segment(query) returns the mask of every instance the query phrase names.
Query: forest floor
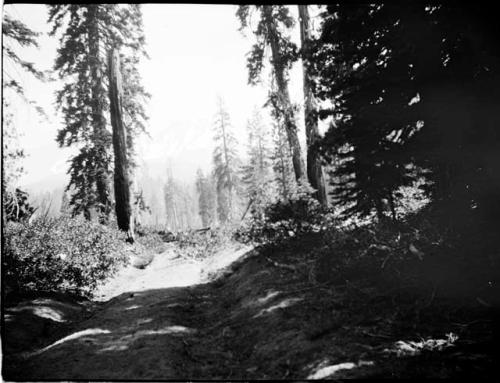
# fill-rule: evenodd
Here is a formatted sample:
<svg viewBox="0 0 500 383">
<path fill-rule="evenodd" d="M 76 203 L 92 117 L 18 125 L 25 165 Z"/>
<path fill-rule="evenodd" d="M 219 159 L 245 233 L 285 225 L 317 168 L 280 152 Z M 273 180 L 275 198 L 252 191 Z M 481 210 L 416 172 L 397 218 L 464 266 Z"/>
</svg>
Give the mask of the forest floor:
<svg viewBox="0 0 500 383">
<path fill-rule="evenodd" d="M 318 240 L 313 236 L 292 241 L 278 249 L 255 249 L 235 244 L 205 261 L 195 261 L 180 257 L 170 248 L 155 257 L 152 263 L 142 270 L 128 266 L 98 291 L 93 301 L 75 299 L 62 295 L 32 297 L 4 310 L 5 326 L 3 337 L 3 379 L 8 380 L 73 380 L 238 379 L 299 379 L 401 377 L 494 377 L 494 355 L 489 346 L 494 342 L 492 309 L 479 302 L 454 298 L 435 290 L 422 292 L 409 291 L 403 286 L 389 289 L 381 280 L 363 277 L 339 281 L 322 261 L 313 255 Z"/>
</svg>

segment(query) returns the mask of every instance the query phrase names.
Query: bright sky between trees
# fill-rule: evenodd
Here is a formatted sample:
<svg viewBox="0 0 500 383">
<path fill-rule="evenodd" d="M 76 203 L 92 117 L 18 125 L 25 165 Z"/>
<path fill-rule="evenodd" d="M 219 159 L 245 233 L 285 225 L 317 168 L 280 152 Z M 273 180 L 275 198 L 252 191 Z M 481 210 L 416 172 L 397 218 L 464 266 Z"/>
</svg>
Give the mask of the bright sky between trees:
<svg viewBox="0 0 500 383">
<path fill-rule="evenodd" d="M 253 42 L 253 36 L 247 32 L 246 36 L 239 31 L 239 22 L 235 16 L 236 6 L 228 5 L 148 4 L 142 6 L 147 49 L 150 58 L 142 61 L 139 69 L 146 89 L 152 96 L 147 106 L 150 137 L 143 136 L 139 141 L 139 158 L 147 168 L 150 175 L 165 178 L 167 163 L 171 164 L 174 177 L 185 182 L 193 180 L 198 166 L 207 171 L 211 169 L 213 125 L 217 95 L 223 96 L 240 144 L 240 152 L 244 157 L 246 150 L 246 123 L 254 107 L 262 107 L 267 97 L 268 75 L 263 75 L 261 86 L 253 87 L 247 84 L 246 55 Z M 28 157 L 24 159 L 25 172 L 19 185 L 43 191 L 67 185 L 68 177 L 66 173 L 69 159 L 75 149 L 60 149 L 55 142 L 56 133 L 62 122 L 62 117 L 55 109 L 55 92 L 61 85 L 59 79 L 44 84 L 21 72 L 28 97 L 37 101 L 45 110 L 49 118 L 48 122 L 39 117 L 34 109 L 20 102 L 14 103 L 15 111 L 14 121 L 21 134 L 22 145 Z M 39 40 L 40 49 L 31 48 L 20 51 L 22 59 L 33 62 L 40 70 L 51 70 L 58 45 L 58 38 L 48 36 L 47 9 L 45 5 L 31 4 L 4 5 L 4 11 L 25 23 L 29 28 L 41 33 Z M 291 73 L 290 91 L 293 101 L 299 103 L 302 96 L 302 67 L 297 63 Z M 294 32 L 294 40 L 298 43 L 299 37 L 297 28 Z M 299 136 L 305 142 L 303 130 Z M 299 117 L 299 126 L 304 125 Z"/>
</svg>

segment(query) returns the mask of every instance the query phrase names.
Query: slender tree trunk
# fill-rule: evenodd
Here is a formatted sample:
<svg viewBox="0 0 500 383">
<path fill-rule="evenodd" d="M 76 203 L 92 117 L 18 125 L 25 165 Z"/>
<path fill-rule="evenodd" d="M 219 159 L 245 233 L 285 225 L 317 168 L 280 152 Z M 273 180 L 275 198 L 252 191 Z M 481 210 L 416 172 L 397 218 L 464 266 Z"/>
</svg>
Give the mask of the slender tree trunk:
<svg viewBox="0 0 500 383">
<path fill-rule="evenodd" d="M 270 37 L 270 41 L 274 71 L 280 102 L 283 112 L 284 121 L 289 143 L 292 151 L 292 161 L 296 180 L 299 181 L 304 174 L 304 162 L 301 155 L 300 144 L 297 133 L 297 128 L 294 113 L 289 94 L 287 82 L 285 78 L 285 68 L 283 60 L 280 53 L 278 35 L 276 25 L 272 20 L 272 6 L 264 6 L 263 11 L 268 21 L 268 25 Z"/>
<path fill-rule="evenodd" d="M 173 193 L 172 195 L 172 201 L 173 225 L 175 229 L 173 230 L 178 231 L 180 231 L 180 224 L 177 212 L 176 204 L 175 201 Z"/>
<path fill-rule="evenodd" d="M 298 5 L 299 12 L 301 39 L 303 71 L 303 83 L 305 124 L 307 148 L 307 176 L 310 184 L 316 190 L 315 196 L 325 209 L 327 206 L 327 199 L 323 169 L 317 151 L 313 146 L 320 138 L 318 124 L 317 110 L 312 89 L 312 81 L 309 63 L 304 54 L 310 46 L 311 39 L 310 20 L 307 5 Z"/>
<path fill-rule="evenodd" d="M 284 151 L 286 151 L 285 147 L 286 143 L 284 140 L 283 133 L 280 126 L 277 127 L 278 130 L 279 148 L 279 159 L 281 166 L 281 177 L 283 189 L 282 190 L 283 198 L 286 200 L 288 197 L 287 181 L 288 175 L 286 169 L 286 160 Z"/>
<path fill-rule="evenodd" d="M 123 124 L 122 107 L 122 89 L 119 53 L 114 49 L 109 52 L 108 60 L 109 76 L 109 93 L 111 117 L 111 122 L 113 129 L 113 143 L 115 162 L 114 183 L 116 212 L 118 227 L 127 233 L 127 242 L 134 243 L 134 225 L 129 176 L 127 155 L 126 136 L 126 131 Z"/>
<path fill-rule="evenodd" d="M 223 136 L 223 140 L 224 158 L 225 164 L 227 171 L 228 174 L 229 172 L 229 168 L 230 168 L 228 152 L 226 132 L 226 127 L 222 111 L 222 104 L 220 105 L 221 111 L 221 125 Z M 229 179 L 227 191 L 228 189 L 228 213 L 227 220 L 230 221 L 232 220 L 232 180 L 230 180 Z"/>
<path fill-rule="evenodd" d="M 393 221 L 396 222 L 397 220 L 397 215 L 395 207 L 393 192 L 389 192 L 388 196 L 389 206 L 390 208 Z"/>
<path fill-rule="evenodd" d="M 99 11 L 99 5 L 89 5 L 88 10 L 88 17 L 90 26 L 88 31 L 89 51 L 89 60 L 92 85 L 91 89 L 92 105 L 93 141 L 96 151 L 96 185 L 98 201 L 100 205 L 98 209 L 101 216 L 101 221 L 106 222 L 111 210 L 109 175 L 108 153 L 109 134 L 106 128 L 106 121 L 104 116 L 103 103 L 103 98 L 105 94 L 101 69 L 101 64 L 99 58 L 99 46 L 100 42 L 98 25 Z"/>
<path fill-rule="evenodd" d="M 379 222 L 383 221 L 385 217 L 384 210 L 382 203 L 378 197 L 375 201 L 375 204 L 377 216 Z"/>
</svg>

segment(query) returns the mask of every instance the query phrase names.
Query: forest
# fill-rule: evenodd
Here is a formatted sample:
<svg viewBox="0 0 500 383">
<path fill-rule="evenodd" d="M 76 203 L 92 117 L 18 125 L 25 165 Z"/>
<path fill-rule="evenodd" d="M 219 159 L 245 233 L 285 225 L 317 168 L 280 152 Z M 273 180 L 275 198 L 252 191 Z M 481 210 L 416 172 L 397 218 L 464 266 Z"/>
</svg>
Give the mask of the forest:
<svg viewBox="0 0 500 383">
<path fill-rule="evenodd" d="M 12 3 L 2 7 L 2 375 L 7 381 L 50 380 L 280 379 L 493 377 L 500 316 L 500 247 L 497 220 L 500 215 L 500 26 L 493 11 L 482 4 L 345 2 L 328 5 L 213 5 L 206 8 L 229 8 L 234 29 L 249 47 L 244 56 L 246 82 L 236 86 L 262 91 L 264 98 L 254 106 L 238 95 L 220 94 L 206 101 L 213 120 L 196 135 L 208 134 L 211 157 L 200 159 L 188 175 L 178 172 L 180 158 L 163 149 L 161 172 L 150 171 L 138 142 L 153 134 L 149 108 L 155 95 L 145 85 L 142 60 L 156 60 L 148 51 L 150 35 L 141 4 L 44 4 L 49 31 L 43 36 L 22 19 Z M 50 137 L 60 149 L 73 152 L 65 164 L 67 183 L 54 185 L 51 190 L 29 190 L 21 182 L 28 150 L 23 147 L 23 127 L 15 124 L 28 109 L 43 120 L 49 111 L 31 96 L 24 79 L 54 85 L 55 93 L 44 95 L 57 109 L 57 133 Z M 58 46 L 50 71 L 23 57 L 24 49 L 37 48 L 43 56 L 45 40 Z M 245 104 L 243 117 L 231 105 Z M 203 107 L 189 103 L 193 116 Z M 204 61 L 195 62 L 202 72 Z"/>
</svg>

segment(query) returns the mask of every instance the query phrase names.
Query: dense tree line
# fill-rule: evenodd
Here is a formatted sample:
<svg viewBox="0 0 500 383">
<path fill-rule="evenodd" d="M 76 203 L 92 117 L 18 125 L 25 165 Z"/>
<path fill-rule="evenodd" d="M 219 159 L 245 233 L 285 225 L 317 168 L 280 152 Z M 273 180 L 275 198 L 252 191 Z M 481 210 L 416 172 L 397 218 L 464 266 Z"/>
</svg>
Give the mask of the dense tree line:
<svg viewBox="0 0 500 383">
<path fill-rule="evenodd" d="M 331 160 L 335 157 L 340 164 L 335 171 L 337 182 L 334 191 L 335 203 L 348 205 L 347 214 L 361 213 L 365 215 L 375 210 L 380 218 L 390 213 L 395 219 L 394 206 L 398 198 L 398 188 L 424 176 L 423 188 L 435 204 L 444 209 L 451 223 L 465 222 L 470 212 L 491 220 L 499 211 L 500 172 L 498 114 L 495 109 L 499 101 L 499 57 L 493 36 L 498 36 L 498 24 L 484 7 L 473 5 L 464 6 L 440 5 L 429 6 L 418 4 L 395 4 L 357 5 L 341 4 L 329 6 L 322 16 L 321 34 L 310 56 L 318 77 L 315 93 L 322 100 L 330 101 L 335 107 L 319 111 L 323 118 L 332 117 L 334 122 L 321 143 L 321 151 Z"/>
<path fill-rule="evenodd" d="M 499 28 L 489 10 L 473 5 L 461 6 L 413 4 L 339 4 L 327 6 L 318 17 L 320 27 L 314 34 L 307 6 L 291 7 L 280 5 L 239 6 L 237 15 L 242 30 L 250 31 L 255 41 L 247 60 L 248 82 L 253 85 L 261 83 L 266 67 L 270 73 L 266 110 L 272 123 L 267 122 L 257 110 L 248 119 L 247 157 L 241 156 L 229 113 L 222 100 L 218 100 L 214 125 L 213 169 L 209 175 L 198 172 L 195 183 L 196 197 L 169 175 L 164 188 L 155 198 L 163 204 L 168 225 L 177 229 L 200 224 L 206 226 L 236 221 L 246 209 L 261 215 L 263 205 L 293 197 L 299 184 L 308 181 L 323 207 L 327 207 L 324 167 L 331 169 L 333 206 L 342 208 L 344 216 L 377 216 L 381 221 L 387 217 L 397 220 L 402 188 L 418 184 L 450 226 L 459 227 L 473 217 L 486 224 L 493 222 L 500 209 L 498 195 L 500 191 L 498 114 L 500 58 L 494 44 Z M 71 159 L 67 201 L 74 214 L 82 213 L 89 219 L 91 210 L 97 210 L 105 223 L 113 205 L 111 177 L 113 171 L 111 146 L 106 55 L 110 48 L 120 48 L 122 65 L 124 124 L 127 130 L 127 161 L 134 165 L 134 137 L 145 130 L 146 116 L 143 104 L 148 95 L 142 86 L 136 65 L 145 55 L 140 5 L 49 5 L 49 21 L 60 42 L 54 69 L 65 85 L 57 92 L 57 103 L 64 117 L 64 127 L 58 132 L 57 141 L 61 146 L 77 146 L 80 152 Z M 5 39 L 4 60 L 41 79 L 45 76 L 30 63 L 22 60 L 11 45 L 36 46 L 37 33 L 6 14 L 3 29 Z M 4 179 L 8 182 L 19 174 L 22 150 L 16 148 L 8 102 L 4 99 L 4 129 L 7 146 L 5 162 L 10 171 Z M 290 99 L 290 69 L 301 60 L 303 70 L 303 115 Z M 20 95 L 24 94 L 22 84 L 4 67 L 4 88 Z M 298 119 L 303 119 L 306 133 L 306 148 L 299 147 Z M 324 138 L 319 133 L 318 118 L 330 123 Z M 293 27 L 300 30 L 300 46 L 292 40 Z"/>
</svg>

